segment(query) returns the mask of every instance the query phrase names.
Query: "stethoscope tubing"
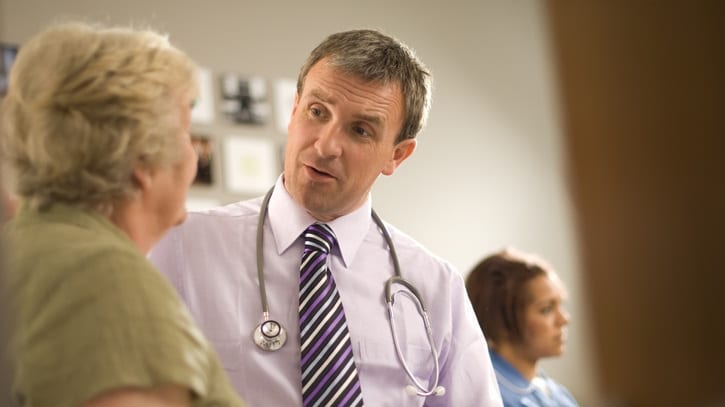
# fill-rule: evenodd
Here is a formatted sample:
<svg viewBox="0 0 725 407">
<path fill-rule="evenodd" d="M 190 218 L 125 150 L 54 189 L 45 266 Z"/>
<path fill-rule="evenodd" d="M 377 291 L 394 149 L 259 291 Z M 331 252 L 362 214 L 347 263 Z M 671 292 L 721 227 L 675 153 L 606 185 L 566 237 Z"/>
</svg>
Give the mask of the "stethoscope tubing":
<svg viewBox="0 0 725 407">
<path fill-rule="evenodd" d="M 433 340 L 431 327 L 425 306 L 420 293 L 415 286 L 401 276 L 399 260 L 392 239 L 387 230 L 384 223 L 375 211 L 371 209 L 371 215 L 374 221 L 381 231 L 388 246 L 394 269 L 394 274 L 386 281 L 384 291 L 388 309 L 389 319 L 395 350 L 401 364 L 406 373 L 417 389 L 414 394 L 425 397 L 432 395 L 440 395 L 445 390 L 438 385 L 439 381 L 440 370 L 437 351 Z M 404 358 L 397 336 L 395 325 L 393 307 L 397 293 L 403 293 L 414 301 L 423 320 L 434 363 L 435 373 L 433 388 L 428 389 L 420 383 L 410 369 Z M 265 195 L 261 204 L 256 236 L 256 256 L 259 291 L 263 320 L 253 333 L 253 340 L 261 348 L 268 351 L 274 351 L 283 346 L 286 339 L 284 329 L 278 322 L 269 319 L 269 310 L 264 273 L 263 239 L 264 235 L 264 224 L 268 211 L 269 203 L 274 189 L 274 185 Z M 265 323 L 275 323 L 285 339 L 271 347 L 269 342 L 262 344 L 258 340 L 268 340 L 262 335 L 257 335 L 257 330 L 261 329 Z M 392 284 L 402 284 L 409 292 L 400 290 L 392 292 Z"/>
</svg>

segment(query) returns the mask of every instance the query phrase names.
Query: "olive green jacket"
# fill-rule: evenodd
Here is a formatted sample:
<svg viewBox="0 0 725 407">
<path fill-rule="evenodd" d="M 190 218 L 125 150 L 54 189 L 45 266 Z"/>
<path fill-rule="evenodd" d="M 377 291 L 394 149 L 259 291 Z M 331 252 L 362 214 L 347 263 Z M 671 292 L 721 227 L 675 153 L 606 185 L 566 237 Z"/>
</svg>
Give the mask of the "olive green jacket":
<svg viewBox="0 0 725 407">
<path fill-rule="evenodd" d="M 57 204 L 42 213 L 22 206 L 16 217 L 4 229 L 10 263 L 7 285 L 14 322 L 10 351 L 15 367 L 14 393 L 23 406 L 78 406 L 105 391 L 128 387 L 146 388 L 171 383 L 190 388 L 194 395 L 193 406 L 242 406 L 221 368 L 216 355 L 193 323 L 189 314 L 168 282 L 153 267 L 125 234 L 105 218 L 95 213 Z"/>
</svg>

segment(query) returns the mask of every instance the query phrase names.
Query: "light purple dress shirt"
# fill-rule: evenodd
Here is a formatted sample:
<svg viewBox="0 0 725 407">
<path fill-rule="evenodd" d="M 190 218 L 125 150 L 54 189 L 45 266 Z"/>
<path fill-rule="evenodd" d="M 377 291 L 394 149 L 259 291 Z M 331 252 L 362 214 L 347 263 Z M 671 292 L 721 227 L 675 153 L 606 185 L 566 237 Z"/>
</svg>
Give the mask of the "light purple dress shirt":
<svg viewBox="0 0 725 407">
<path fill-rule="evenodd" d="M 263 320 L 256 267 L 256 230 L 262 198 L 258 198 L 199 213 L 192 213 L 184 224 L 173 229 L 151 252 L 150 258 L 174 285 L 201 329 L 216 349 L 234 387 L 249 406 L 301 406 L 300 353 L 298 318 L 298 295 L 299 265 L 303 248 L 302 233 L 315 220 L 293 201 L 284 188 L 280 176 L 271 199 L 264 229 L 264 269 L 270 317 L 281 323 L 288 333 L 287 342 L 279 351 L 262 351 L 252 340 L 252 331 Z M 328 223 L 339 240 L 329 261 L 344 307 L 365 404 L 372 407 L 395 406 L 502 406 L 501 399 L 485 340 L 467 296 L 462 277 L 450 264 L 433 255 L 408 236 L 387 224 L 399 257 L 402 275 L 418 289 L 427 306 L 440 364 L 440 384 L 446 388 L 445 395 L 424 397 L 406 394 L 405 388 L 410 382 L 395 353 L 384 295 L 384 284 L 394 273 L 387 244 L 371 217 L 371 201 L 369 197 L 361 209 Z M 408 365 L 422 383 L 432 385 L 434 367 L 422 320 L 413 302 L 405 296 L 397 296 L 395 307 L 397 334 Z"/>
</svg>

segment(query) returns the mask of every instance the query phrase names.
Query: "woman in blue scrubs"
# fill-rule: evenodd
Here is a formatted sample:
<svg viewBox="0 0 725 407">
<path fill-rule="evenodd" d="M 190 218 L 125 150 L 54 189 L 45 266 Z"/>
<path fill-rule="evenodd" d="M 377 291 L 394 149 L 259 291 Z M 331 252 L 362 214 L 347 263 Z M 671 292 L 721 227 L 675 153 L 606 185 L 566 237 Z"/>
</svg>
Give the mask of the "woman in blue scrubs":
<svg viewBox="0 0 725 407">
<path fill-rule="evenodd" d="M 505 407 L 532 406 L 551 406 L 564 407 L 577 406 L 576 402 L 565 387 L 544 374 L 538 367 L 538 362 L 541 358 L 560 356 L 564 352 L 569 315 L 563 306 L 565 287 L 550 265 L 538 257 L 512 249 L 507 249 L 484 258 L 470 273 L 466 280 L 466 287 L 478 319 L 487 339 L 491 357 Z"/>
</svg>

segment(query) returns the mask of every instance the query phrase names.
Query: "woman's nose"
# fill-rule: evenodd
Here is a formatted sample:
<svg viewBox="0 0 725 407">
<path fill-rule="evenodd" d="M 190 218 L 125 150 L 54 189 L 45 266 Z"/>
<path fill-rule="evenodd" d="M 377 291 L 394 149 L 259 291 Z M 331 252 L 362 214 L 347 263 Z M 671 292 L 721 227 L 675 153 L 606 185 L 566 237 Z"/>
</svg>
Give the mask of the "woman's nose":
<svg viewBox="0 0 725 407">
<path fill-rule="evenodd" d="M 566 325 L 569 323 L 570 319 L 570 315 L 568 311 L 564 308 L 560 308 L 558 313 L 559 317 L 559 321 L 561 325 Z"/>
</svg>

